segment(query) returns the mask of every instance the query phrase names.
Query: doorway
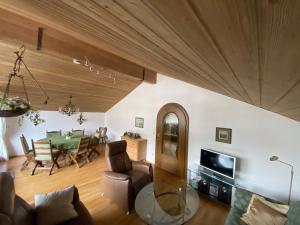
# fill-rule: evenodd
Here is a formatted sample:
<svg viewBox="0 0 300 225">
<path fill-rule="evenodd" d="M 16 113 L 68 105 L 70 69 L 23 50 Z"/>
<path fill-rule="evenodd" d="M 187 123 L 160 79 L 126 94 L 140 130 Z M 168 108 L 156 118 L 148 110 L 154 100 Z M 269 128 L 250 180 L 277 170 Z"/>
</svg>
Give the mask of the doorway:
<svg viewBox="0 0 300 225">
<path fill-rule="evenodd" d="M 171 173 L 176 175 L 181 178 L 186 178 L 187 165 L 188 145 L 188 132 L 189 122 L 188 115 L 185 109 L 180 105 L 176 103 L 170 103 L 163 106 L 159 111 L 157 116 L 156 137 L 156 147 L 155 162 L 156 166 Z"/>
</svg>

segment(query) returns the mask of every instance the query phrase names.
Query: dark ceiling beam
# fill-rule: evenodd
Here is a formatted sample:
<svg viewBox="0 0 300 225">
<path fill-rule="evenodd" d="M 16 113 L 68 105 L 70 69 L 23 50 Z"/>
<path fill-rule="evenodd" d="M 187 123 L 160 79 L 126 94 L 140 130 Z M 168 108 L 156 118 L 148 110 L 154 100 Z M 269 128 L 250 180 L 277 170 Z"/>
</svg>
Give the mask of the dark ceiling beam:
<svg viewBox="0 0 300 225">
<path fill-rule="evenodd" d="M 60 54 L 71 58 L 72 59 L 83 59 L 86 55 L 92 63 L 99 66 L 103 66 L 136 78 L 147 82 L 155 84 L 156 82 L 157 73 L 120 57 L 95 47 L 60 31 L 56 30 L 45 25 L 2 9 L 0 9 L 0 40 L 5 41 L 15 41 L 23 43 L 25 45 L 36 49 L 38 41 L 38 32 L 39 28 L 43 28 L 42 41 L 41 49 L 36 51 L 47 51 Z"/>
</svg>

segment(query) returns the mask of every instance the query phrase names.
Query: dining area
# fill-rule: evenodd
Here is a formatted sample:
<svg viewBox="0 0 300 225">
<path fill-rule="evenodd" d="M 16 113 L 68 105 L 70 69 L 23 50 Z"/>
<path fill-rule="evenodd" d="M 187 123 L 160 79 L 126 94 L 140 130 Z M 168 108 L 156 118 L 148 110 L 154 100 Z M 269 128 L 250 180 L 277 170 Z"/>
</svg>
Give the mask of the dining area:
<svg viewBox="0 0 300 225">
<path fill-rule="evenodd" d="M 86 134 L 84 129 L 73 129 L 69 131 L 62 132 L 62 130 L 46 131 L 44 137 L 40 139 L 28 141 L 23 134 L 20 137 L 20 142 L 26 159 L 22 165 L 22 170 L 27 169 L 31 169 L 31 175 L 37 174 L 37 170 L 49 170 L 49 176 L 52 175 L 54 170 L 59 170 L 69 166 L 75 164 L 77 168 L 80 168 L 100 155 L 99 147 L 100 145 L 104 146 L 108 142 L 107 131 L 107 127 L 100 127 L 95 132 Z"/>
</svg>

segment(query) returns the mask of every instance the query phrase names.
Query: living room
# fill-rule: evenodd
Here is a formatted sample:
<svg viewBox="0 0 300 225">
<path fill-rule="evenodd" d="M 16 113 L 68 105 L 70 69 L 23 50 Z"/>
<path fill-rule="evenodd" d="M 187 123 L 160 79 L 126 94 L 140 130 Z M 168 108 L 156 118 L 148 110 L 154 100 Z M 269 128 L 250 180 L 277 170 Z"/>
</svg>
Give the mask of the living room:
<svg viewBox="0 0 300 225">
<path fill-rule="evenodd" d="M 15 194 L 26 201 L 39 216 L 40 199 L 59 195 L 73 188 L 69 213 L 60 213 L 49 208 L 42 219 L 50 225 L 61 224 L 241 224 L 300 224 L 299 210 L 300 206 L 299 143 L 296 138 L 300 136 L 298 57 L 299 39 L 297 29 L 300 3 L 295 2 L 267 1 L 263 3 L 225 1 L 221 2 L 176 1 L 172 4 L 167 1 L 101 1 L 95 2 L 27 1 L 2 1 L 0 5 L 2 26 L 0 46 L 1 52 L 2 78 L 1 87 L 6 105 L 13 101 L 9 97 L 19 96 L 30 106 L 17 115 L 7 114 L 9 110 L 18 112 L 19 108 L 1 109 L 1 152 L 0 172 L 8 172 L 0 178 L 9 187 L 0 187 L 0 197 L 9 194 L 15 189 Z M 14 219 L 14 212 L 8 213 L 4 207 L 0 207 L 0 222 L 4 224 L 36 224 L 31 222 Z M 38 155 L 41 144 L 50 146 L 49 160 L 50 168 Z M 23 84 L 16 79 L 6 82 L 9 74 L 25 80 Z M 48 215 L 64 214 L 53 221 Z M 22 143 L 32 152 L 27 156 Z M 210 155 L 211 164 L 205 160 L 205 153 Z M 88 137 L 89 144 L 85 147 L 84 139 Z M 38 215 L 35 223 L 42 224 Z M 139 170 L 138 176 L 130 171 Z M 277 30 L 271 33 L 274 26 Z M 44 145 L 41 150 L 43 156 Z"/>
</svg>

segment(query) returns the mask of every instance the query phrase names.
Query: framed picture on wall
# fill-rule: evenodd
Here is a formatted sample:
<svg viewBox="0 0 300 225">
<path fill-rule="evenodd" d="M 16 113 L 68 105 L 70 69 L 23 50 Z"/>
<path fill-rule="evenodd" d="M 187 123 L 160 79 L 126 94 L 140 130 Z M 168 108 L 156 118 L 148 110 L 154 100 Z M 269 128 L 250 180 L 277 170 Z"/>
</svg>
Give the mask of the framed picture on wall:
<svg viewBox="0 0 300 225">
<path fill-rule="evenodd" d="M 136 117 L 135 118 L 135 127 L 144 128 L 144 118 Z"/>
<path fill-rule="evenodd" d="M 224 128 L 218 127 L 216 129 L 216 140 L 217 142 L 221 142 L 231 144 L 232 136 L 232 129 L 228 128 Z"/>
</svg>

